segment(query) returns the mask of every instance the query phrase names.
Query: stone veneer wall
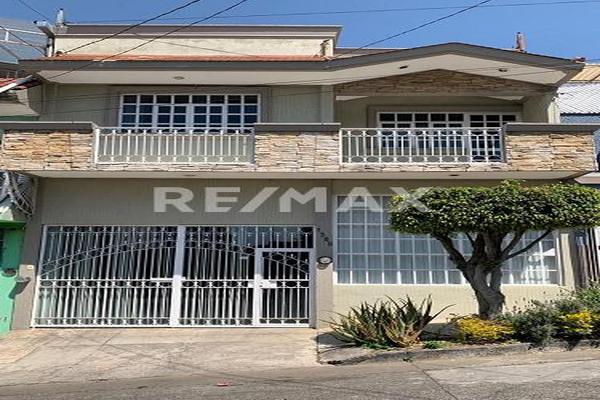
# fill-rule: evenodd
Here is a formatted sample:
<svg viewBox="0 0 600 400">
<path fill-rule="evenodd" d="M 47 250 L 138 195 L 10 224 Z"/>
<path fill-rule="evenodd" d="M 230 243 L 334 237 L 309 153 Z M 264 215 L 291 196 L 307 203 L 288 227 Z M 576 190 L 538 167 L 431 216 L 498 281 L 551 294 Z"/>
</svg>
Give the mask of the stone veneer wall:
<svg viewBox="0 0 600 400">
<path fill-rule="evenodd" d="M 548 86 L 508 79 L 484 76 L 440 69 L 438 70 L 426 71 L 400 75 L 349 82 L 335 85 L 335 95 L 385 95 L 396 96 L 403 93 L 412 95 L 425 94 L 438 95 L 442 94 L 453 95 L 501 93 L 541 94 L 549 92 Z"/>
<path fill-rule="evenodd" d="M 257 171 L 264 172 L 339 172 L 339 137 L 337 132 L 296 132 L 256 133 L 255 159 Z"/>
<path fill-rule="evenodd" d="M 30 132 L 24 131 L 6 130 L 2 136 L 2 143 L 0 155 L 0 168 L 6 170 L 27 171 L 50 170 L 62 171 L 77 170 L 89 170 L 93 168 L 93 134 L 89 132 L 67 131 L 40 131 Z"/>
<path fill-rule="evenodd" d="M 442 164 L 370 164 L 339 164 L 339 137 L 337 131 L 299 132 L 273 132 L 261 131 L 256 133 L 255 152 L 255 164 L 210 165 L 196 164 L 173 164 L 155 165 L 133 164 L 93 165 L 93 134 L 89 132 L 20 131 L 8 130 L 3 134 L 0 158 L 0 168 L 18 171 L 39 171 L 43 170 L 64 171 L 99 170 L 122 171 L 194 171 L 251 172 L 358 172 L 447 171 L 578 171 L 583 172 L 595 170 L 593 139 L 591 132 L 546 133 L 542 132 L 507 132 L 505 141 L 506 149 L 506 163 Z"/>
<path fill-rule="evenodd" d="M 527 171 L 557 170 L 592 171 L 596 169 L 593 133 L 575 133 L 509 132 L 506 136 L 506 145 L 507 163 L 511 169 Z"/>
</svg>

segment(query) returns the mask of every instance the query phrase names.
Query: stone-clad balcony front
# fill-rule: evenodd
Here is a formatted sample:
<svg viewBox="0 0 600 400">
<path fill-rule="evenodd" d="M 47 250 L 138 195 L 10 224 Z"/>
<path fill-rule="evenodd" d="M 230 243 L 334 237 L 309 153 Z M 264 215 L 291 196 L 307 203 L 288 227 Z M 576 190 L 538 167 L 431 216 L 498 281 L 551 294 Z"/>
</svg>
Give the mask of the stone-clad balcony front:
<svg viewBox="0 0 600 400">
<path fill-rule="evenodd" d="M 101 128 L 91 123 L 53 122 L 0 122 L 2 134 L 1 168 L 42 176 L 110 176 L 115 175 L 132 176 L 149 173 L 156 177 L 199 176 L 229 177 L 247 173 L 259 174 L 263 177 L 308 177 L 333 178 L 373 176 L 423 179 L 455 176 L 479 178 L 568 178 L 595 170 L 592 130 L 598 128 L 594 125 L 538 124 L 512 123 L 500 128 L 432 128 L 380 129 L 362 128 L 340 129 L 340 124 L 300 124 L 258 123 L 251 129 L 221 127 L 204 129 L 194 128 Z"/>
</svg>

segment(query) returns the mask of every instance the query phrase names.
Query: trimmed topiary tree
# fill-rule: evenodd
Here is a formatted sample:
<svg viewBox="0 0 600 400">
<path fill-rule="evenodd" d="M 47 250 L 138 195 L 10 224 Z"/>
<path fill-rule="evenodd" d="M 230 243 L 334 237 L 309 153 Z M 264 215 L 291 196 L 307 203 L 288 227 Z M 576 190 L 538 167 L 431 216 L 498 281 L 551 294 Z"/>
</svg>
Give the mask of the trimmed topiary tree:
<svg viewBox="0 0 600 400">
<path fill-rule="evenodd" d="M 439 241 L 449 255 L 450 259 L 461 272 L 474 291 L 477 299 L 480 317 L 488 319 L 500 314 L 506 298 L 501 291 L 502 273 L 501 267 L 504 262 L 526 252 L 555 230 L 563 228 L 582 228 L 600 225 L 600 191 L 575 184 L 552 184 L 540 186 L 523 186 L 519 181 L 505 181 L 495 187 L 464 187 L 432 188 L 421 194 L 417 201 L 410 195 L 398 195 L 393 198 L 390 213 L 390 223 L 392 230 L 404 233 L 427 234 Z M 459 233 L 465 234 L 471 244 L 472 249 L 469 253 L 461 252 L 457 246 L 456 237 Z M 534 241 L 521 248 L 517 247 L 526 231 L 541 231 Z"/>
</svg>

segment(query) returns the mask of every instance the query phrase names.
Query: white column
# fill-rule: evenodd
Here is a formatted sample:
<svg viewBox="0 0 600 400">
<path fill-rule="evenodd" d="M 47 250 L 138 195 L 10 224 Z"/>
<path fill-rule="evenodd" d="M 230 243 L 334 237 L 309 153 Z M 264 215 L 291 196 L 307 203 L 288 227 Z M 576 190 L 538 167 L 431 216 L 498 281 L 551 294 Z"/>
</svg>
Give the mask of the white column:
<svg viewBox="0 0 600 400">
<path fill-rule="evenodd" d="M 184 260 L 186 236 L 186 227 L 181 225 L 177 227 L 177 235 L 175 255 L 173 276 L 172 285 L 170 316 L 170 326 L 178 326 L 179 322 L 181 303 L 182 280 Z"/>
<path fill-rule="evenodd" d="M 261 286 L 262 280 L 263 258 L 263 251 L 255 248 L 255 265 L 254 272 L 253 305 L 253 320 L 252 325 L 255 326 L 259 325 L 260 321 L 260 317 L 262 306 L 262 298 L 261 300 L 262 292 Z"/>
</svg>

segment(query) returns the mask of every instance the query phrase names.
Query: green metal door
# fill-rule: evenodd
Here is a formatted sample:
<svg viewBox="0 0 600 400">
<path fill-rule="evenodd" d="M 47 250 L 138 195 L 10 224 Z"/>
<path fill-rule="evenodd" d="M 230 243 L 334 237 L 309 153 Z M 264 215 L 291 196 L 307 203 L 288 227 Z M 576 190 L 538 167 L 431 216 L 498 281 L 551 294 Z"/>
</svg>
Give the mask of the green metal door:
<svg viewBox="0 0 600 400">
<path fill-rule="evenodd" d="M 11 326 L 14 303 L 15 288 L 16 284 L 15 280 L 18 271 L 24 230 L 21 227 L 13 228 L 0 227 L 0 323 L 0 335 L 9 331 Z"/>
</svg>

